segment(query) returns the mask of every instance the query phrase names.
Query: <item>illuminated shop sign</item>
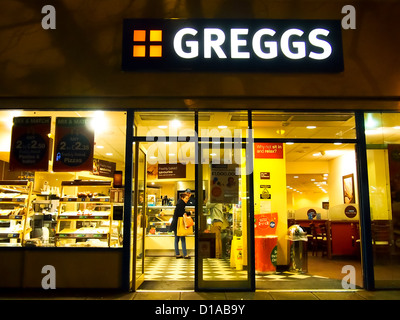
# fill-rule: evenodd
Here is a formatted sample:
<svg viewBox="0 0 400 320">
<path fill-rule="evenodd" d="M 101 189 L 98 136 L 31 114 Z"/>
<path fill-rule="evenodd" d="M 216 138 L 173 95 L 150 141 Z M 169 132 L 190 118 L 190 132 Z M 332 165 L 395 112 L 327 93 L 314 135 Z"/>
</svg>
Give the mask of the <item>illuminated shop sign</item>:
<svg viewBox="0 0 400 320">
<path fill-rule="evenodd" d="M 334 20 L 220 20 L 198 19 L 192 20 L 170 19 L 126 19 L 123 25 L 123 46 L 122 67 L 124 71 L 231 71 L 268 72 L 343 72 L 343 61 L 341 31 L 341 22 Z"/>
</svg>

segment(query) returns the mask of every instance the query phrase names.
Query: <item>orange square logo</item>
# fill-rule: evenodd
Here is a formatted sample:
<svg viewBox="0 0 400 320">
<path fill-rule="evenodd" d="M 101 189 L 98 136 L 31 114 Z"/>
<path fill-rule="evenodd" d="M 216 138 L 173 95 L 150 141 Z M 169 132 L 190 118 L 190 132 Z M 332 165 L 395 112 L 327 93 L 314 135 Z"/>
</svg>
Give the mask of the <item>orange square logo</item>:
<svg viewBox="0 0 400 320">
<path fill-rule="evenodd" d="M 160 45 L 151 45 L 150 48 L 150 57 L 162 57 L 162 46 Z"/>
<path fill-rule="evenodd" d="M 162 30 L 133 30 L 133 57 L 142 57 L 140 58 L 146 57 L 146 53 L 150 57 L 162 57 Z"/>
<path fill-rule="evenodd" d="M 144 42 L 146 39 L 146 31 L 144 30 L 134 30 L 133 39 L 134 42 Z"/>
<path fill-rule="evenodd" d="M 134 45 L 133 48 L 133 57 L 144 57 L 146 56 L 145 52 L 146 54 L 146 46 L 142 45 Z"/>
<path fill-rule="evenodd" d="M 162 40 L 162 30 L 150 30 L 150 42 L 161 42 Z"/>
</svg>

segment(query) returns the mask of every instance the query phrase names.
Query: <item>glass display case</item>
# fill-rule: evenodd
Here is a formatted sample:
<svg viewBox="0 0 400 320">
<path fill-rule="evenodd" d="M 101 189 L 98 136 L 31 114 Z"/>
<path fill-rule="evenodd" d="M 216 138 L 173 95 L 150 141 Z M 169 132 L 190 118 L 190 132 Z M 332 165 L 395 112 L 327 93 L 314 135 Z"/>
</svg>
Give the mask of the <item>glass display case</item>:
<svg viewBox="0 0 400 320">
<path fill-rule="evenodd" d="M 55 238 L 55 245 L 67 247 L 111 247 L 120 246 L 122 230 L 120 221 L 113 221 L 113 212 L 114 206 L 110 199 L 111 181 L 87 181 L 75 180 L 73 181 L 63 181 L 61 195 L 59 202 L 59 208 L 57 216 L 57 224 Z M 85 187 L 90 192 L 76 192 L 71 195 L 65 195 L 65 187 Z M 108 192 L 95 192 L 94 190 L 99 187 Z"/>
<path fill-rule="evenodd" d="M 0 183 L 0 246 L 23 246 L 25 241 L 29 239 L 31 230 L 30 221 L 33 214 L 32 204 L 32 182 L 27 180 L 2 180 Z"/>
</svg>

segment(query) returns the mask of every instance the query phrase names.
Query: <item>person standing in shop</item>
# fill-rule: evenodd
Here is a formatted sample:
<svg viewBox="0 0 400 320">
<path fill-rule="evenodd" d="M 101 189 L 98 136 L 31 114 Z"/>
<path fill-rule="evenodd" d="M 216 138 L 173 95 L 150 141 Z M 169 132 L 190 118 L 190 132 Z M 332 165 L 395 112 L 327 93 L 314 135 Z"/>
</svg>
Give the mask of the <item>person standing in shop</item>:
<svg viewBox="0 0 400 320">
<path fill-rule="evenodd" d="M 215 240 L 216 238 L 215 247 L 215 257 L 217 258 L 221 258 L 222 256 L 222 246 L 221 233 L 224 219 L 223 208 L 223 207 L 221 203 L 207 203 L 206 207 L 210 212 L 211 225 L 211 229 L 210 231 L 211 233 L 215 233 Z"/>
<path fill-rule="evenodd" d="M 180 194 L 180 198 L 177 202 L 174 212 L 174 215 L 170 226 L 170 230 L 175 232 L 175 240 L 174 244 L 176 257 L 177 259 L 181 258 L 190 259 L 190 257 L 187 253 L 186 246 L 186 237 L 184 236 L 178 236 L 177 234 L 177 230 L 178 218 L 183 216 L 185 213 L 185 207 L 190 197 L 190 195 L 185 192 Z M 183 255 L 180 255 L 179 248 L 179 241 L 181 241 Z"/>
</svg>

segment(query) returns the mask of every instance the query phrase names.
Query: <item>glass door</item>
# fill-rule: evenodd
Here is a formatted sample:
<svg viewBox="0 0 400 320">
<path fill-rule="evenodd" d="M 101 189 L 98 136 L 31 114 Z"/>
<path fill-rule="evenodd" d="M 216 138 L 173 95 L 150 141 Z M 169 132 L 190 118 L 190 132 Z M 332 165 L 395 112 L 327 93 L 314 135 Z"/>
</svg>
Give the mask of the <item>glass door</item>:
<svg viewBox="0 0 400 320">
<path fill-rule="evenodd" d="M 237 119 L 246 120 L 247 114 L 234 113 L 224 122 L 220 122 L 226 114 L 213 113 L 205 120 L 199 122 L 201 136 L 199 140 L 197 175 L 197 198 L 198 216 L 196 227 L 197 231 L 196 262 L 196 290 L 251 290 L 254 285 L 253 264 L 253 257 L 251 241 L 253 237 L 250 200 L 251 189 L 252 145 L 242 140 L 242 129 L 246 128 L 247 121 L 241 121 L 233 122 L 234 116 L 244 116 Z M 199 112 L 199 119 L 204 118 Z M 244 122 L 244 126 L 239 125 Z"/>
<path fill-rule="evenodd" d="M 136 144 L 135 152 L 136 152 L 137 165 L 135 167 L 136 172 L 135 176 L 137 177 L 135 187 L 136 192 L 134 192 L 134 202 L 133 227 L 136 232 L 133 232 L 134 236 L 134 258 L 136 267 L 135 270 L 135 291 L 144 282 L 144 272 L 145 264 L 144 266 L 145 252 L 144 250 L 145 246 L 146 214 L 146 198 L 147 200 L 146 191 L 146 154 L 142 148 L 139 148 L 139 144 Z"/>
</svg>

